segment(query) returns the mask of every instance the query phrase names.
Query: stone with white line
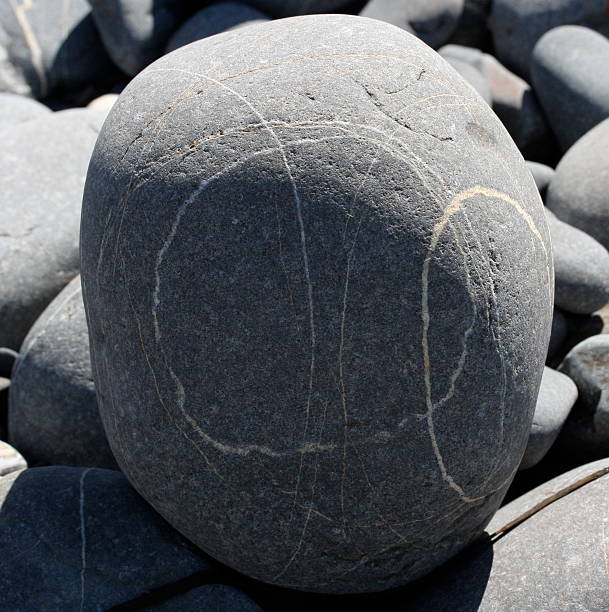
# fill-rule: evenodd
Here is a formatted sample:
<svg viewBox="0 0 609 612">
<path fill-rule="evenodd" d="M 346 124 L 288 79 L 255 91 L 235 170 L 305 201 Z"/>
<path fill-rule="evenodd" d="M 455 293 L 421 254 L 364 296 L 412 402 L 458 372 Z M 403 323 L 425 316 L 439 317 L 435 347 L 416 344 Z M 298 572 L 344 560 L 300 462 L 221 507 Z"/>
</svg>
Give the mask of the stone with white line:
<svg viewBox="0 0 609 612">
<path fill-rule="evenodd" d="M 101 415 L 117 462 L 142 495 L 181 532 L 214 557 L 248 575 L 270 583 L 323 593 L 385 590 L 421 576 L 462 549 L 483 529 L 502 499 L 526 447 L 551 327 L 553 274 L 546 221 L 535 183 L 519 152 L 493 112 L 446 62 L 415 37 L 382 22 L 349 16 L 330 15 L 279 20 L 196 42 L 160 59 L 135 78 L 123 92 L 101 132 L 87 177 L 82 221 L 82 278 Z"/>
</svg>

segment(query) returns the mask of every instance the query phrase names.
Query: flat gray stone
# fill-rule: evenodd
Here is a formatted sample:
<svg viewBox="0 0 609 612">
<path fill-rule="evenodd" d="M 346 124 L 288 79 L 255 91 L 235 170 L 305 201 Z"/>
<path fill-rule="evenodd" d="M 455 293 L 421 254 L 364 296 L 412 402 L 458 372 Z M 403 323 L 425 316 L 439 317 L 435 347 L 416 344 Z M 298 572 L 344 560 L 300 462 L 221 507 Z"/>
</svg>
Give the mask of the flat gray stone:
<svg viewBox="0 0 609 612">
<path fill-rule="evenodd" d="M 158 604 L 145 608 L 151 612 L 164 612 L 207 611 L 216 610 L 220 612 L 263 612 L 261 608 L 245 594 L 233 587 L 221 584 L 208 584 L 197 588 Z"/>
<path fill-rule="evenodd" d="M 564 451 L 574 453 L 589 460 L 609 455 L 609 335 L 603 334 L 590 337 L 577 345 L 568 353 L 560 367 L 560 371 L 568 375 L 576 383 L 579 393 L 579 399 L 564 426 L 558 441 Z"/>
<path fill-rule="evenodd" d="M 86 0 L 51 1 L 6 0 L 0 3 L 0 91 L 32 96 L 40 99 L 62 90 L 71 90 L 80 88 L 103 76 L 111 67 L 111 63 L 104 49 L 90 14 L 89 6 Z"/>
<path fill-rule="evenodd" d="M 407 582 L 447 560 L 476 536 L 500 503 L 525 450 L 550 334 L 553 272 L 545 215 L 534 181 L 514 143 L 489 107 L 445 61 L 418 39 L 388 24 L 360 17 L 327 15 L 279 20 L 204 39 L 165 56 L 133 80 L 120 97 L 100 135 L 87 180 L 82 223 L 82 277 L 102 419 L 119 466 L 161 514 L 209 554 L 241 572 L 270 583 L 314 591 L 353 592 L 381 590 Z"/>
<path fill-rule="evenodd" d="M 562 158 L 556 169 L 556 173 L 548 188 L 546 204 L 560 219 L 588 233 L 609 250 L 609 207 L 607 203 L 607 194 L 609 190 L 609 129 L 609 118 L 582 137 Z"/>
<path fill-rule="evenodd" d="M 574 382 L 567 376 L 550 368 L 546 367 L 542 378 L 540 390 L 537 400 L 533 422 L 527 446 L 520 466 L 520 470 L 531 468 L 541 461 L 554 443 L 578 396 L 577 388 Z"/>
<path fill-rule="evenodd" d="M 90 155 L 97 137 L 97 131 L 90 121 L 72 111 L 27 122 L 4 131 L 0 156 L 0 287 L 0 346 L 18 349 L 31 326 L 44 309 L 67 283 L 79 273 L 79 227 L 82 192 Z"/>
<path fill-rule="evenodd" d="M 492 107 L 505 126 L 519 148 L 525 155 L 534 154 L 542 148 L 547 146 L 552 136 L 542 110 L 530 85 L 524 80 L 509 70 L 493 56 L 476 49 L 459 45 L 452 44 L 443 46 L 438 52 L 447 59 L 455 59 L 466 62 L 481 72 L 486 80 L 490 89 Z"/>
<path fill-rule="evenodd" d="M 590 314 L 605 305 L 609 300 L 609 253 L 606 248 L 585 232 L 559 220 L 550 210 L 546 209 L 547 219 L 551 237 L 555 272 L 555 305 L 568 312 L 579 314 Z"/>
<path fill-rule="evenodd" d="M 12 473 L 0 479 L 0 553 L 3 564 L 0 580 L 3 607 L 14 612 L 84 610 L 105 610 L 212 567 L 210 561 L 194 549 L 153 510 L 140 497 L 119 472 L 92 468 L 48 467 L 30 469 Z"/>
<path fill-rule="evenodd" d="M 131 76 L 136 74 L 153 61 L 162 55 L 169 38 L 189 13 L 188 3 L 171 0 L 88 0 L 94 20 L 106 50 L 114 62 L 122 71 Z"/>
<path fill-rule="evenodd" d="M 528 78 L 533 50 L 538 40 L 548 31 L 561 25 L 576 24 L 595 29 L 604 34 L 609 34 L 609 15 L 607 0 L 493 0 L 489 23 L 493 36 L 494 45 L 498 59 L 509 68 L 525 78 Z M 572 53 L 572 49 L 565 49 L 565 53 Z"/>
<path fill-rule="evenodd" d="M 565 151 L 590 130 L 609 117 L 609 80 L 604 78 L 609 62 L 609 40 L 604 36 L 588 28 L 577 26 L 563 26 L 549 31 L 539 40 L 534 49 L 531 66 L 532 82 L 561 148 Z"/>
<path fill-rule="evenodd" d="M 390 23 L 416 35 L 427 44 L 434 48 L 438 48 L 448 40 L 455 29 L 464 7 L 464 0 L 410 0 L 406 2 L 397 2 L 393 0 L 370 0 L 361 11 L 359 15 Z"/>
<path fill-rule="evenodd" d="M 25 96 L 12 93 L 0 93 L 0 130 L 30 120 L 40 118 L 50 114 L 51 110 L 46 106 L 32 99 Z"/>
<path fill-rule="evenodd" d="M 256 8 L 265 14 L 275 18 L 279 18 L 319 13 L 329 13 L 339 11 L 349 6 L 353 0 L 246 0 L 246 3 Z"/>
<path fill-rule="evenodd" d="M 0 477 L 11 473 L 17 471 L 27 468 L 27 463 L 21 454 L 13 447 L 7 443 L 0 440 Z"/>
<path fill-rule="evenodd" d="M 609 458 L 581 467 L 562 475 L 515 500 L 499 510 L 486 530 L 488 534 L 495 533 L 521 518 L 519 524 L 491 544 L 488 537 L 456 562 L 434 573 L 418 593 L 404 595 L 404 603 L 392 609 L 396 612 L 418 612 L 423 609 L 438 612 L 553 612 L 557 610 L 570 612 L 606 610 L 609 606 L 609 587 L 607 583 L 607 519 L 605 511 L 609 489 Z M 548 504 L 537 512 L 540 504 Z"/>
<path fill-rule="evenodd" d="M 62 465 L 84 467 L 116 468 L 116 463 L 108 445 L 98 409 L 90 361 L 88 333 L 79 277 L 66 286 L 47 308 L 33 326 L 25 340 L 14 370 L 11 382 L 9 408 L 9 441 L 27 457 L 30 465 Z"/>
<path fill-rule="evenodd" d="M 532 174 L 542 199 L 544 200 L 550 183 L 554 177 L 555 173 L 554 169 L 547 165 L 532 161 L 526 161 L 527 165 Z"/>
<path fill-rule="evenodd" d="M 266 15 L 250 6 L 240 2 L 216 2 L 200 10 L 182 24 L 169 40 L 165 52 L 168 53 L 180 47 L 190 43 L 222 32 L 268 21 L 269 19 Z"/>
</svg>

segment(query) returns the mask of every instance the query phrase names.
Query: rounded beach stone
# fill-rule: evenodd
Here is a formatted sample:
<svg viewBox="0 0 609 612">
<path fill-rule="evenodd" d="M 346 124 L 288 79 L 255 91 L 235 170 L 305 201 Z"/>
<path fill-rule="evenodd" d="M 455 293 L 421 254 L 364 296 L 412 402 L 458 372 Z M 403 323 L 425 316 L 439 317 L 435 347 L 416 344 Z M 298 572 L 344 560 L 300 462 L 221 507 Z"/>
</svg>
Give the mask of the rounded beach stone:
<svg viewBox="0 0 609 612">
<path fill-rule="evenodd" d="M 105 610 L 212 567 L 211 563 L 163 520 L 132 488 L 122 474 L 116 471 L 91 468 L 48 467 L 23 470 L 0 478 L 0 549 L 2 553 L 3 569 L 0 573 L 0 590 L 5 610 L 43 610 L 51 612 L 70 610 Z"/>
<path fill-rule="evenodd" d="M 86 120 L 76 111 L 67 111 L 17 125 L 3 131 L 2 149 L 0 153 L 0 214 L 2 219 L 0 238 L 0 346 L 18 349 L 31 326 L 44 309 L 66 284 L 79 273 L 79 225 L 82 191 L 90 155 L 97 137 L 97 129 L 88 116 Z"/>
<path fill-rule="evenodd" d="M 609 249 L 609 206 L 607 200 L 609 189 L 609 118 L 584 135 L 562 158 L 556 169 L 556 173 L 549 186 L 545 204 L 562 220 L 586 232 Z"/>
<path fill-rule="evenodd" d="M 494 44 L 497 56 L 507 67 L 526 78 L 529 74 L 532 53 L 537 41 L 548 31 L 562 25 L 575 24 L 592 28 L 604 34 L 609 34 L 609 0 L 493 0 L 489 24 L 492 31 Z M 568 54 L 573 50 L 564 49 Z"/>
<path fill-rule="evenodd" d="M 406 1 L 386 0 L 370 0 L 360 12 L 361 16 L 380 20 L 397 26 L 417 35 L 423 41 L 434 48 L 438 48 L 448 40 L 455 29 L 464 7 L 464 0 L 410 0 Z"/>
<path fill-rule="evenodd" d="M 98 111 L 103 111 L 107 113 L 111 110 L 114 104 L 118 98 L 120 94 L 113 93 L 109 93 L 98 97 L 93 100 L 86 106 L 90 109 Z"/>
<path fill-rule="evenodd" d="M 116 468 L 116 463 L 108 445 L 98 409 L 90 361 L 88 332 L 82 298 L 80 279 L 77 278 L 66 286 L 46 309 L 31 329 L 23 344 L 11 381 L 9 404 L 9 441 L 27 457 L 31 465 L 47 464 L 87 467 Z"/>
<path fill-rule="evenodd" d="M 147 65 L 162 55 L 168 39 L 189 13 L 188 3 L 171 0 L 88 0 L 97 27 L 106 50 L 116 65 L 128 75 L 135 75 Z"/>
<path fill-rule="evenodd" d="M 555 305 L 568 312 L 579 314 L 590 314 L 605 305 L 609 300 L 609 253 L 606 248 L 585 232 L 559 220 L 550 210 L 546 209 L 547 220 L 551 238 L 555 272 Z"/>
<path fill-rule="evenodd" d="M 82 278 L 100 410 L 116 460 L 141 494 L 179 530 L 213 556 L 244 573 L 270 583 L 314 591 L 353 592 L 382 590 L 407 582 L 447 560 L 475 537 L 500 503 L 525 450 L 550 334 L 553 286 L 550 243 L 541 199 L 522 157 L 494 113 L 445 61 L 418 39 L 384 22 L 351 16 L 327 15 L 278 20 L 205 39 L 166 55 L 135 78 L 123 92 L 101 132 L 87 177 L 82 220 Z"/>
<path fill-rule="evenodd" d="M 574 382 L 567 376 L 550 368 L 546 367 L 543 374 L 530 435 L 520 467 L 521 470 L 530 468 L 540 462 L 554 443 L 578 396 L 578 391 Z"/>
<path fill-rule="evenodd" d="M 605 549 L 607 545 L 607 498 L 609 494 L 609 458 L 579 467 L 543 484 L 500 509 L 487 528 L 487 534 L 499 533 L 510 525 L 515 525 L 492 544 L 488 536 L 456 563 L 448 565 L 433 574 L 418 592 L 406 594 L 404 604 L 394 609 L 409 612 L 432 610 L 436 612 L 501 612 L 508 610 L 531 612 L 563 610 L 607 610 L 609 603 Z"/>
<path fill-rule="evenodd" d="M 532 174 L 542 199 L 545 199 L 548 187 L 555 174 L 555 170 L 549 166 L 533 161 L 526 161 L 527 165 Z"/>
<path fill-rule="evenodd" d="M 0 440 L 0 477 L 8 474 L 17 471 L 27 468 L 27 463 L 21 454 L 12 446 L 5 442 Z"/>
<path fill-rule="evenodd" d="M 17 0 L 0 1 L 0 90 L 40 98 L 44 98 L 61 89 L 75 89 L 86 85 L 104 75 L 111 67 L 111 63 L 104 49 L 90 14 L 90 9 L 86 0 L 72 0 L 68 2 L 37 2 Z"/>
<path fill-rule="evenodd" d="M 589 459 L 600 458 L 609 454 L 609 334 L 601 334 L 587 338 L 568 353 L 559 369 L 575 381 L 579 391 L 579 399 L 563 428 L 558 442 L 565 452 L 571 452 Z"/>
<path fill-rule="evenodd" d="M 539 40 L 534 49 L 531 67 L 532 81 L 551 126 L 563 151 L 568 149 L 580 138 L 599 123 L 609 117 L 609 80 L 602 77 L 606 72 L 609 61 L 609 40 L 604 36 L 588 28 L 577 26 L 562 26 L 549 31 Z"/>
<path fill-rule="evenodd" d="M 174 33 L 166 47 L 166 54 L 180 47 L 195 41 L 226 31 L 255 24 L 267 22 L 269 18 L 264 14 L 249 5 L 239 2 L 216 2 L 200 10 L 191 17 Z"/>
<path fill-rule="evenodd" d="M 26 121 L 43 117 L 50 114 L 51 110 L 45 105 L 25 96 L 12 93 L 0 93 L 0 129 L 4 129 Z"/>
<path fill-rule="evenodd" d="M 352 0 L 246 0 L 246 3 L 262 11 L 263 13 L 272 17 L 279 18 L 318 13 L 328 13 L 341 10 L 348 7 L 352 2 Z"/>
</svg>

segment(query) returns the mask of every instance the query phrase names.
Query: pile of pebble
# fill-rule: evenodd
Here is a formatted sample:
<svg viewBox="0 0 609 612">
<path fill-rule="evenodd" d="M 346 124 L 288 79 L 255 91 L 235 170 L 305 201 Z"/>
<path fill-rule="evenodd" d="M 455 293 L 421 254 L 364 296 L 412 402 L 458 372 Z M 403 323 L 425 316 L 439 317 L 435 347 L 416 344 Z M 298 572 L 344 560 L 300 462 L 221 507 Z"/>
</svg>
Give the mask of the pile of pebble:
<svg viewBox="0 0 609 612">
<path fill-rule="evenodd" d="M 8 611 L 125 610 L 311 611 L 356 606 L 394 611 L 607 610 L 609 602 L 609 0 L 251 0 L 220 2 L 168 0 L 6 0 L 0 4 L 0 348 L 0 609 Z"/>
</svg>

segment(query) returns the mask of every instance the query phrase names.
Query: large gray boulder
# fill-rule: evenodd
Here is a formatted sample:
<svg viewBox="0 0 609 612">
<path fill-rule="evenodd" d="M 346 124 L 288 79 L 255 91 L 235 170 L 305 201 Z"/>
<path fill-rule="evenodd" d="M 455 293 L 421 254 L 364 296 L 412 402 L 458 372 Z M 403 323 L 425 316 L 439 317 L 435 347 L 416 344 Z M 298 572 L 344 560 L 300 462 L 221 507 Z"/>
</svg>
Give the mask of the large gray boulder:
<svg viewBox="0 0 609 612">
<path fill-rule="evenodd" d="M 460 559 L 458 564 L 452 564 L 435 573 L 419 592 L 405 594 L 403 604 L 391 608 L 391 612 L 416 612 L 431 610 L 435 612 L 554 612 L 601 611 L 609 608 L 609 587 L 607 583 L 607 522 L 607 498 L 609 494 L 609 458 L 577 468 L 540 486 L 500 509 L 487 528 L 487 537 Z"/>
<path fill-rule="evenodd" d="M 599 31 L 604 34 L 609 33 L 609 0 L 493 0 L 489 24 L 492 30 L 494 45 L 498 58 L 510 69 L 527 78 L 529 74 L 532 53 L 536 43 L 546 32 L 559 26 L 573 24 L 585 26 Z M 569 54 L 572 50 L 564 49 Z"/>
<path fill-rule="evenodd" d="M 545 204 L 562 220 L 586 232 L 609 249 L 609 207 L 606 196 L 609 192 L 609 118 L 587 133 L 563 156 L 549 185 Z"/>
<path fill-rule="evenodd" d="M 4 129 L 0 159 L 0 312 L 0 346 L 18 349 L 31 326 L 44 309 L 66 284 L 78 274 L 79 223 L 83 186 L 91 152 L 97 137 L 99 126 L 91 120 L 90 111 L 67 111 Z"/>
<path fill-rule="evenodd" d="M 0 575 L 0 589 L 3 609 L 18 612 L 41 610 L 48 612 L 63 612 L 67 610 L 101 611 L 126 602 L 150 591 L 184 579 L 195 573 L 211 569 L 211 563 L 163 520 L 132 488 L 121 473 L 116 471 L 91 468 L 48 467 L 23 470 L 0 478 L 0 553 L 3 565 Z"/>
<path fill-rule="evenodd" d="M 591 129 L 609 117 L 609 80 L 605 77 L 609 60 L 609 39 L 590 29 L 578 26 L 563 26 L 547 32 L 535 46 L 532 62 L 532 82 L 562 150 L 566 150 Z"/>
<path fill-rule="evenodd" d="M 57 1 L 3 0 L 0 4 L 0 91 L 29 95 L 36 98 L 44 98 L 62 89 L 74 89 L 85 86 L 105 74 L 111 67 L 111 63 L 104 49 L 90 14 L 89 6 L 86 0 Z"/>
<path fill-rule="evenodd" d="M 423 41 L 434 48 L 438 48 L 448 40 L 455 29 L 464 7 L 464 0 L 369 0 L 360 13 L 361 16 L 380 20 L 390 23 L 417 35 Z"/>
<path fill-rule="evenodd" d="M 78 278 L 67 285 L 37 320 L 25 339 L 11 379 L 9 410 L 9 438 L 11 443 L 23 453 L 31 465 L 47 464 L 86 467 L 116 468 L 116 463 L 108 445 L 98 409 L 90 361 L 88 333 L 83 303 L 80 279 Z"/>
<path fill-rule="evenodd" d="M 184 1 L 166 0 L 88 0 L 94 20 L 106 50 L 116 65 L 128 75 L 135 75 L 147 65 L 163 54 L 165 46 L 169 38 L 189 13 L 189 3 Z"/>
<path fill-rule="evenodd" d="M 256 579 L 306 590 L 341 592 L 382 590 L 411 580 L 453 556 L 478 534 L 501 501 L 525 450 L 550 333 L 553 291 L 551 250 L 542 203 L 527 165 L 496 116 L 451 67 L 420 40 L 388 24 L 359 17 L 328 15 L 280 20 L 205 39 L 165 56 L 133 80 L 118 100 L 101 132 L 87 177 L 82 222 L 82 276 L 100 410 L 117 462 L 142 494 L 170 522 L 211 555 Z"/>
<path fill-rule="evenodd" d="M 551 238 L 555 272 L 555 305 L 565 311 L 577 314 L 589 314 L 604 306 L 609 300 L 609 253 L 606 248 L 586 233 L 558 219 L 550 210 L 546 209 L 547 220 Z"/>
</svg>

